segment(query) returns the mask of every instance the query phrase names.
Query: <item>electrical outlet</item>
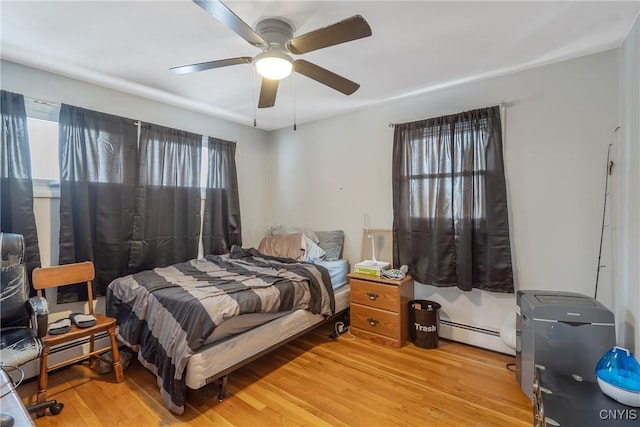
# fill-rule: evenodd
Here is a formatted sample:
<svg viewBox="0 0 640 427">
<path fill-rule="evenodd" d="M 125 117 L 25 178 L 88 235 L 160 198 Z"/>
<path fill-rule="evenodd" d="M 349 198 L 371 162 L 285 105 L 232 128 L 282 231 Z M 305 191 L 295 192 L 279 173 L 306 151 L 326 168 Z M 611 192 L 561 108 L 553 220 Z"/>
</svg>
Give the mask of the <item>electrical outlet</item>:
<svg viewBox="0 0 640 427">
<path fill-rule="evenodd" d="M 346 329 L 344 324 L 342 323 L 338 323 L 337 326 L 337 331 L 339 334 L 343 334 L 344 333 Z"/>
</svg>

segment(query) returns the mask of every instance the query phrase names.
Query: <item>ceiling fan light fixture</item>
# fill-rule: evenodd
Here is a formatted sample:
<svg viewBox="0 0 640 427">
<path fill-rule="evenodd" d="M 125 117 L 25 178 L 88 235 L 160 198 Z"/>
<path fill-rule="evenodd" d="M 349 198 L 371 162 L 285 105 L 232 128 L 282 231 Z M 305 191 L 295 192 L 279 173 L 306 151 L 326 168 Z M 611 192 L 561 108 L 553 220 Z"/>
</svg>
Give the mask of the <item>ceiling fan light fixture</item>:
<svg viewBox="0 0 640 427">
<path fill-rule="evenodd" d="M 255 58 L 255 66 L 258 73 L 263 77 L 272 80 L 280 80 L 290 75 L 293 69 L 293 61 L 285 54 L 278 51 L 272 51 L 263 52 Z"/>
</svg>

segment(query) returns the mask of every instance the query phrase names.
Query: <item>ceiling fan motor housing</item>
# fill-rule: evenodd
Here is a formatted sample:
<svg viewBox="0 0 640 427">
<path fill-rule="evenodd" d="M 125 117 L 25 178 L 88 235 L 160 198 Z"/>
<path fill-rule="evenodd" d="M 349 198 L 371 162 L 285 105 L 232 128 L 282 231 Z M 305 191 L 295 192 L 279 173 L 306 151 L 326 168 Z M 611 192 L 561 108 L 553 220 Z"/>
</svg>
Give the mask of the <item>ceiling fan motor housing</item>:
<svg viewBox="0 0 640 427">
<path fill-rule="evenodd" d="M 265 50 L 273 48 L 276 48 L 283 52 L 287 51 L 286 47 L 289 40 L 293 39 L 293 29 L 291 25 L 283 20 L 274 18 L 269 18 L 259 21 L 256 25 L 256 31 L 268 44 Z"/>
</svg>

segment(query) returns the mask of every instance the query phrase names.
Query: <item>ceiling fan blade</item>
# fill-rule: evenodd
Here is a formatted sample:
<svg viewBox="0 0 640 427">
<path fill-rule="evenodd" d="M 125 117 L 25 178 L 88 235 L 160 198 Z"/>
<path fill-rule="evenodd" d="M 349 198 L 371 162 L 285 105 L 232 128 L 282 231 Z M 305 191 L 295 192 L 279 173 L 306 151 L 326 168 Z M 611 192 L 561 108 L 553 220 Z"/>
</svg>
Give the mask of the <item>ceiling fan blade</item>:
<svg viewBox="0 0 640 427">
<path fill-rule="evenodd" d="M 330 26 L 324 27 L 296 37 L 289 41 L 287 45 L 290 52 L 294 54 L 301 54 L 327 47 L 366 37 L 371 36 L 372 32 L 370 27 L 366 20 L 360 15 L 354 15 Z"/>
<path fill-rule="evenodd" d="M 237 58 L 232 58 L 221 60 L 210 61 L 206 62 L 187 65 L 170 68 L 170 72 L 171 71 L 176 74 L 184 74 L 202 71 L 234 65 L 242 64 L 247 63 L 251 63 L 253 59 L 250 57 L 235 57 Z"/>
<path fill-rule="evenodd" d="M 262 47 L 267 45 L 264 39 L 225 5 L 221 2 L 217 0 L 193 0 L 195 3 L 207 12 L 228 26 L 233 31 L 251 44 L 258 47 Z"/>
<path fill-rule="evenodd" d="M 296 60 L 294 63 L 294 70 L 299 73 L 304 75 L 336 90 L 346 95 L 350 95 L 356 91 L 360 86 L 359 84 L 345 78 L 310 62 L 303 60 Z"/>
<path fill-rule="evenodd" d="M 272 80 L 263 78 L 261 88 L 258 105 L 258 108 L 269 108 L 275 105 L 276 96 L 279 82 L 278 80 Z"/>
</svg>

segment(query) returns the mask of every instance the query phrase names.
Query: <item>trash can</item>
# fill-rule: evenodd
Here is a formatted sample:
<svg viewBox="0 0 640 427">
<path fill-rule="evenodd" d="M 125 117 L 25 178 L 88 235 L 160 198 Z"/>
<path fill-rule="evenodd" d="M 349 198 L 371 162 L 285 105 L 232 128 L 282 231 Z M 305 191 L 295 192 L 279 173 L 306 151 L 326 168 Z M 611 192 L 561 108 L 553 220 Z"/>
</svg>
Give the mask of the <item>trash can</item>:
<svg viewBox="0 0 640 427">
<path fill-rule="evenodd" d="M 438 330 L 439 318 L 438 309 L 442 308 L 438 303 L 426 300 L 413 300 L 409 302 L 409 327 L 410 337 L 413 344 L 421 348 L 432 349 L 438 347 Z"/>
</svg>

